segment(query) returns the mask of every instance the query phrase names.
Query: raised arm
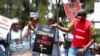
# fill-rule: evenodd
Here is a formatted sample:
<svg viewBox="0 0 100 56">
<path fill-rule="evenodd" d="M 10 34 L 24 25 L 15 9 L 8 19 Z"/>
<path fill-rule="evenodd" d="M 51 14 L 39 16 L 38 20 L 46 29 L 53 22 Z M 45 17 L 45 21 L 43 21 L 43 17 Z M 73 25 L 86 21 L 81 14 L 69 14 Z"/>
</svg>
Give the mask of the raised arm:
<svg viewBox="0 0 100 56">
<path fill-rule="evenodd" d="M 73 29 L 74 23 L 74 21 L 70 22 L 67 26 L 68 27 L 63 27 L 59 25 L 56 23 L 53 25 L 51 26 L 54 26 L 61 30 L 65 32 L 69 32 Z"/>
</svg>

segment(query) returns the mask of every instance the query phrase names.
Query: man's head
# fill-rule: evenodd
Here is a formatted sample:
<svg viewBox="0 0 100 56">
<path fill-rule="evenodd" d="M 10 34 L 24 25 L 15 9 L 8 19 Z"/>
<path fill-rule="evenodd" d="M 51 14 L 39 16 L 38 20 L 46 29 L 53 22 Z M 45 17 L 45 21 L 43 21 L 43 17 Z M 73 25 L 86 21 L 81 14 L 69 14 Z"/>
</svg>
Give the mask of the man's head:
<svg viewBox="0 0 100 56">
<path fill-rule="evenodd" d="M 12 26 L 12 30 L 17 31 L 18 31 L 20 27 L 18 18 L 14 18 L 12 19 L 13 21 Z"/>
<path fill-rule="evenodd" d="M 32 25 L 36 25 L 38 23 L 39 19 L 39 14 L 36 12 L 30 12 L 30 20 L 32 23 Z"/>
<path fill-rule="evenodd" d="M 52 13 L 50 12 L 44 17 L 46 17 L 48 21 L 48 25 L 56 23 L 55 22 L 55 20 Z"/>
<path fill-rule="evenodd" d="M 78 11 L 76 15 L 77 20 L 82 21 L 86 20 L 86 16 L 87 14 L 85 10 L 82 9 Z"/>
<path fill-rule="evenodd" d="M 55 23 L 55 19 L 53 18 L 49 18 L 48 21 L 49 26 L 50 25 Z"/>
</svg>

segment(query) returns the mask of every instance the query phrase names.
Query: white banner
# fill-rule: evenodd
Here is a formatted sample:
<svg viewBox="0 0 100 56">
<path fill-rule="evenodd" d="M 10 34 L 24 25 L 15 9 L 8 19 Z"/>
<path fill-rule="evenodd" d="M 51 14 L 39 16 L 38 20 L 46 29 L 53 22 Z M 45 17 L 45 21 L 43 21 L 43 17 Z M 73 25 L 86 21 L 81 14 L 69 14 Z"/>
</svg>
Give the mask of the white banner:
<svg viewBox="0 0 100 56">
<path fill-rule="evenodd" d="M 6 39 L 8 33 L 12 23 L 12 20 L 6 17 L 0 15 L 0 39 Z"/>
<path fill-rule="evenodd" d="M 94 7 L 94 21 L 100 21 L 100 2 L 95 2 Z M 100 23 L 95 23 L 95 28 L 100 29 L 100 25 L 99 27 Z"/>
<path fill-rule="evenodd" d="M 100 2 L 95 2 L 94 7 L 94 21 L 100 21 Z"/>
</svg>

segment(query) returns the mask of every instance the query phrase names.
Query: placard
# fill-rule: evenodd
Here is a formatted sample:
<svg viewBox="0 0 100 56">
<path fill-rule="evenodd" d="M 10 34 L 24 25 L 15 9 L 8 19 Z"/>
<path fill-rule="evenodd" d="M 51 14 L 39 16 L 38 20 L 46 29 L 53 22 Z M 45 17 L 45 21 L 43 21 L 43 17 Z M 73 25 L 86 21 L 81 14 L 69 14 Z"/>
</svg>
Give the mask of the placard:
<svg viewBox="0 0 100 56">
<path fill-rule="evenodd" d="M 43 53 L 51 55 L 52 53 L 53 46 L 55 34 L 56 33 L 56 29 L 55 28 L 51 28 L 48 26 L 42 25 L 38 25 L 36 37 L 34 44 L 33 51 L 40 52 L 38 53 Z"/>
<path fill-rule="evenodd" d="M 6 17 L 0 15 L 0 39 L 6 39 L 6 37 L 8 33 L 12 23 L 12 20 Z"/>
<path fill-rule="evenodd" d="M 68 3 L 64 4 L 64 8 L 66 16 L 67 16 L 68 22 L 71 22 L 74 18 L 75 20 L 76 12 L 80 10 L 80 7 L 79 2 L 74 2 L 72 3 Z"/>
</svg>

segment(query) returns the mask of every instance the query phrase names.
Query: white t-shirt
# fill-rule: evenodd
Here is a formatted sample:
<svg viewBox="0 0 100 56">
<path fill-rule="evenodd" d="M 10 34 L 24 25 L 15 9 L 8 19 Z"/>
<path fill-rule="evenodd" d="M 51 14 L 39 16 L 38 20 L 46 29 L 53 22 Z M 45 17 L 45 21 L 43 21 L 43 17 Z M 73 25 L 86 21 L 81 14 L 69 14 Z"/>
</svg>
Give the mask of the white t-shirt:
<svg viewBox="0 0 100 56">
<path fill-rule="evenodd" d="M 21 30 L 18 30 L 17 32 L 13 30 L 11 30 L 11 38 L 12 40 L 16 39 L 20 39 L 21 37 Z"/>
<path fill-rule="evenodd" d="M 73 35 L 71 33 L 68 33 L 68 35 L 67 33 L 65 37 L 66 39 L 67 40 L 71 42 L 73 38 Z"/>
<path fill-rule="evenodd" d="M 28 39 L 32 38 L 31 39 L 31 43 L 34 43 L 36 35 L 36 33 L 33 33 L 35 32 L 31 30 L 29 36 L 28 34 Z M 22 34 L 24 35 L 27 30 L 28 32 L 28 26 L 25 26 L 23 29 Z"/>
<path fill-rule="evenodd" d="M 57 30 L 59 31 L 59 41 L 63 41 L 64 43 L 64 39 L 63 32 L 61 30 Z"/>
</svg>

